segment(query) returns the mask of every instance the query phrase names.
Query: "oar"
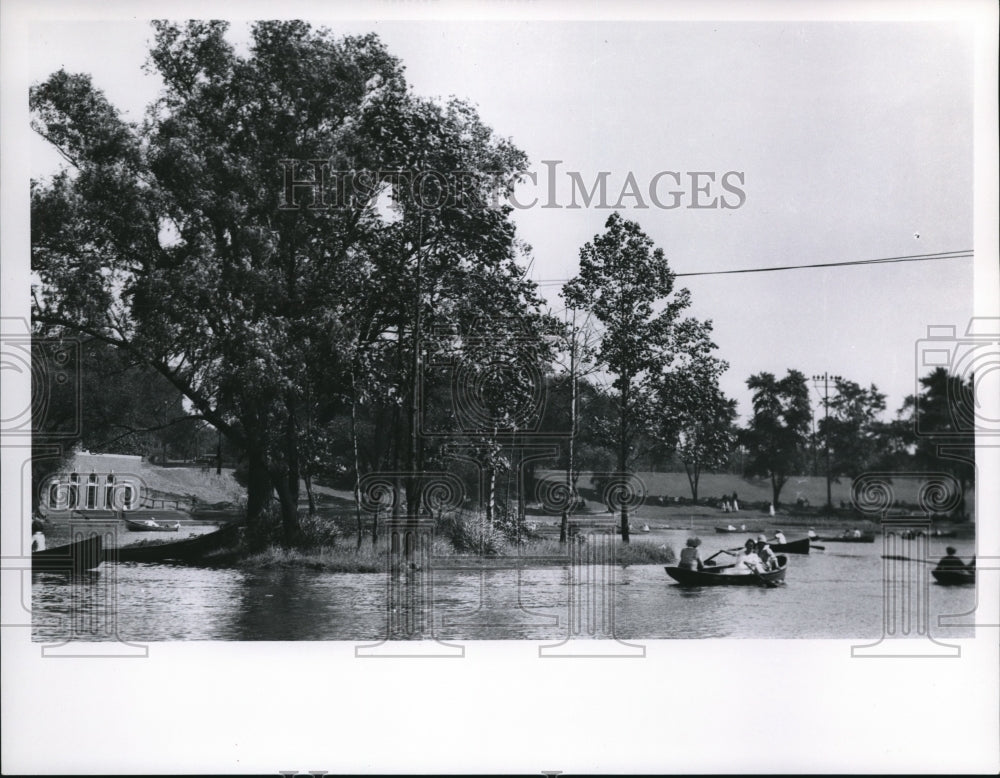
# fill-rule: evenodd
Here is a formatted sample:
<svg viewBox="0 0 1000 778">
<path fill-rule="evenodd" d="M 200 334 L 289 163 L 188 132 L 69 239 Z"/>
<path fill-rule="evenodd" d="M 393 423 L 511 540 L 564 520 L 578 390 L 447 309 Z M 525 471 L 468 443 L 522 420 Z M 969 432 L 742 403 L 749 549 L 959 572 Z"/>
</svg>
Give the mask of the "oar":
<svg viewBox="0 0 1000 778">
<path fill-rule="evenodd" d="M 826 550 L 826 547 L 822 545 L 814 544 L 810 543 L 810 549 L 825 550 Z"/>
<path fill-rule="evenodd" d="M 921 562 L 931 564 L 938 564 L 937 561 L 930 559 L 916 559 L 900 555 L 881 555 L 881 558 L 891 560 L 906 561 Z M 957 567 L 952 569 L 962 569 Z"/>
<path fill-rule="evenodd" d="M 777 584 L 762 577 L 754 568 L 749 562 L 743 562 L 746 566 L 755 577 L 763 584 L 769 588 L 777 588 Z"/>
<path fill-rule="evenodd" d="M 725 553 L 731 553 L 731 551 L 724 549 L 717 552 L 704 561 L 703 564 L 708 563 L 706 562 L 710 561 L 720 554 Z"/>
</svg>

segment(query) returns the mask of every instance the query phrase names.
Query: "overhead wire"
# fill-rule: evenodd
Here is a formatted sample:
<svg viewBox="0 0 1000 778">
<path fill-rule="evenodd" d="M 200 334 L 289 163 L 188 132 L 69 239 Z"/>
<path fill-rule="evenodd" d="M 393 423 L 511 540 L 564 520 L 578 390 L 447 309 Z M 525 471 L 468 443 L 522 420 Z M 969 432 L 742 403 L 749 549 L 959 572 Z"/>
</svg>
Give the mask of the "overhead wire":
<svg viewBox="0 0 1000 778">
<path fill-rule="evenodd" d="M 686 277 L 737 274 L 760 273 L 791 270 L 886 264 L 907 262 L 928 261 L 971 258 L 975 255 L 972 249 L 965 250 L 897 256 L 872 259 L 835 262 L 814 263 L 725 270 L 674 273 L 677 278 Z M 544 279 L 535 282 L 539 286 L 548 286 L 567 283 L 571 279 Z"/>
</svg>

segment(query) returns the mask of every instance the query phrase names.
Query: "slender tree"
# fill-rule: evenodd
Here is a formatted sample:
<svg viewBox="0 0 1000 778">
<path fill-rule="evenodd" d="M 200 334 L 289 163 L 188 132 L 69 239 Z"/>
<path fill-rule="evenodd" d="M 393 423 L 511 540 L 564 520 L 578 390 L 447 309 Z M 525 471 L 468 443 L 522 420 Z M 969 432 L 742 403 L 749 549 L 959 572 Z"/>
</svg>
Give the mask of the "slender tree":
<svg viewBox="0 0 1000 778">
<path fill-rule="evenodd" d="M 697 505 L 700 476 L 703 471 L 724 468 L 735 445 L 736 401 L 725 396 L 719 386 L 719 378 L 727 367 L 727 363 L 710 356 L 711 344 L 705 344 L 695 358 L 690 359 L 681 367 L 658 377 L 654 383 L 655 420 L 650 430 L 663 449 L 675 455 L 683 463 L 692 493 L 693 502 Z"/>
<path fill-rule="evenodd" d="M 751 454 L 746 470 L 749 474 L 769 477 L 772 488 L 772 502 L 775 508 L 779 507 L 780 493 L 788 478 L 803 469 L 812 415 L 808 388 L 805 376 L 797 370 L 789 370 L 784 378 L 779 380 L 772 374 L 766 372 L 750 376 L 746 384 L 753 392 L 753 415 L 744 437 Z"/>
<path fill-rule="evenodd" d="M 616 211 L 607 220 L 604 231 L 580 250 L 580 273 L 563 288 L 563 295 L 569 306 L 590 312 L 602 329 L 597 362 L 614 377 L 612 385 L 617 401 L 617 427 L 615 435 L 618 471 L 630 473 L 637 433 L 649 424 L 644 412 L 648 407 L 648 381 L 650 376 L 662 372 L 677 354 L 683 354 L 699 325 L 692 320 L 679 318 L 690 302 L 687 289 L 674 292 L 675 275 L 670 271 L 665 255 L 635 223 L 624 219 Z M 621 535 L 624 543 L 629 541 L 628 506 L 623 503 L 621 514 Z"/>
</svg>

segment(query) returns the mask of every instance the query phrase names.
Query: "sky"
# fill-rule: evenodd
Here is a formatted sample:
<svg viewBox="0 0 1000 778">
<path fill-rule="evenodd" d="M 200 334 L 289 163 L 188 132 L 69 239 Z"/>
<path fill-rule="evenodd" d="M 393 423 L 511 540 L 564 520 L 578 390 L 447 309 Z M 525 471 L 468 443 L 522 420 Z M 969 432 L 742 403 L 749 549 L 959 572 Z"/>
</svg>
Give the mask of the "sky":
<svg viewBox="0 0 1000 778">
<path fill-rule="evenodd" d="M 405 66 L 414 93 L 430 97 L 457 96 L 476 104 L 484 121 L 527 153 L 538 185 L 527 181 L 517 190 L 520 203 L 539 202 L 514 214 L 520 236 L 532 246 L 531 273 L 555 312 L 561 312 L 560 285 L 577 271 L 580 247 L 602 230 L 611 207 L 543 208 L 573 203 L 570 172 L 589 188 L 605 172 L 610 207 L 632 174 L 643 196 L 652 184 L 664 206 L 675 188 L 685 192 L 677 209 L 658 208 L 648 197 L 621 199 L 623 217 L 639 222 L 678 274 L 873 259 L 973 249 L 973 30 L 954 22 L 788 22 L 346 21 L 313 18 L 341 35 L 375 31 Z M 961 334 L 973 312 L 973 259 L 959 259 L 731 275 L 705 275 L 677 279 L 692 292 L 691 315 L 712 321 L 720 356 L 730 364 L 721 388 L 737 400 L 744 420 L 751 408 L 746 378 L 760 371 L 839 375 L 887 393 L 890 414 L 915 390 L 915 352 L 929 325 L 955 325 Z M 59 67 L 88 73 L 128 117 L 137 121 L 158 90 L 158 79 L 142 71 L 151 32 L 146 22 L 51 22 L 31 27 L 30 73 L 35 82 Z M 48 173 L 60 160 L 37 136 L 30 147 L 32 176 Z M 733 208 L 692 208 L 692 172 L 715 175 L 697 202 L 710 204 L 721 194 Z M 743 194 L 742 202 L 719 186 L 726 173 Z M 230 32 L 237 43 L 246 39 L 246 26 L 237 21 Z M 555 197 L 549 198 L 548 171 L 555 170 Z M 661 175 L 663 171 L 680 174 L 681 187 Z"/>
</svg>

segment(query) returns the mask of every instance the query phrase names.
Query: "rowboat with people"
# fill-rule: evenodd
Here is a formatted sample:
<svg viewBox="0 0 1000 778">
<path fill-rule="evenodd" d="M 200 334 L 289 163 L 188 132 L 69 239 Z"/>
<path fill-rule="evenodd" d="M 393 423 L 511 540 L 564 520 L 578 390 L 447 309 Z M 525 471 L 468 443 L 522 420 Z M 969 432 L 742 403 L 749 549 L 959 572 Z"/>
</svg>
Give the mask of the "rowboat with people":
<svg viewBox="0 0 1000 778">
<path fill-rule="evenodd" d="M 784 581 L 788 565 L 788 557 L 780 553 L 777 557 L 778 569 L 760 572 L 748 569 L 745 573 L 736 573 L 734 569 L 736 565 L 720 565 L 716 566 L 706 565 L 701 571 L 673 566 L 665 566 L 666 573 L 682 586 L 763 586 L 771 589 Z"/>
<path fill-rule="evenodd" d="M 715 529 L 716 533 L 724 534 L 727 533 L 738 533 L 747 531 L 745 524 L 738 528 L 732 525 L 728 525 L 727 527 L 722 527 L 716 526 Z"/>
</svg>

